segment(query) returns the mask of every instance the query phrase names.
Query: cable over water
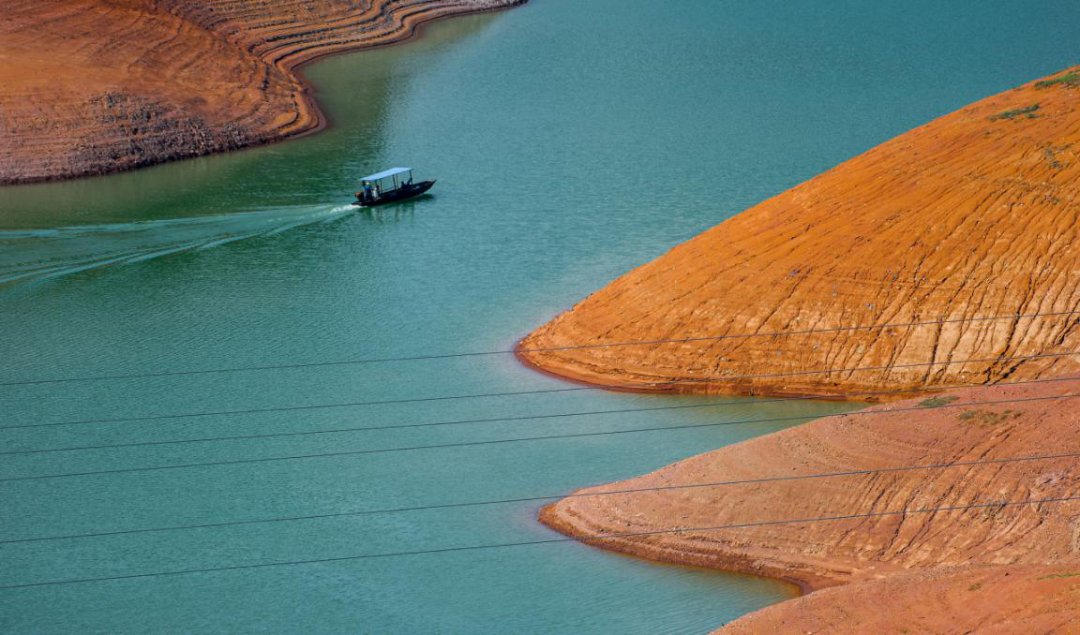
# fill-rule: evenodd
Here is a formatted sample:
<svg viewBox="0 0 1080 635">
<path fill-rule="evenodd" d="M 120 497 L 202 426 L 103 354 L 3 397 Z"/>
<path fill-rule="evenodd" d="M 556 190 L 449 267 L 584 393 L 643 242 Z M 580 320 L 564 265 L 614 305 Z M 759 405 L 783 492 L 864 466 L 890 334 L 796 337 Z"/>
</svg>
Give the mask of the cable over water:
<svg viewBox="0 0 1080 635">
<path fill-rule="evenodd" d="M 868 330 L 872 331 L 888 329 L 1011 320 L 1056 318 L 1080 316 L 1080 310 L 1005 314 L 999 315 L 950 318 L 944 317 L 926 320 L 863 325 L 846 325 L 816 329 L 793 329 L 712 335 L 696 335 L 649 340 L 617 341 L 543 348 L 507 349 L 329 360 L 316 360 L 292 363 L 191 369 L 163 369 L 155 371 L 90 375 L 50 378 L 26 378 L 0 381 L 0 386 L 14 386 L 199 375 L 275 370 L 288 370 L 340 366 L 426 361 L 507 355 L 522 352 L 547 352 L 641 346 L 768 337 L 769 338 Z M 1029 359 L 1066 356 L 1073 353 L 1031 355 L 1013 359 Z M 885 367 L 863 368 L 859 370 L 873 370 L 911 366 L 902 364 L 896 364 Z M 962 362 L 955 360 L 944 360 L 933 364 L 956 364 Z M 773 376 L 809 374 L 821 371 L 806 371 Z M 717 379 L 702 379 L 702 383 Z M 731 380 L 731 376 L 719 380 Z"/>
<path fill-rule="evenodd" d="M 577 542 L 575 537 L 559 537 L 515 542 L 490 543 L 388 552 L 356 554 L 315 559 L 281 561 L 139 573 L 94 577 L 49 580 L 0 586 L 0 592 L 28 588 L 182 575 L 329 563 L 336 562 L 415 556 L 429 556 L 448 553 Z M 839 515 L 776 519 L 708 526 L 689 526 L 645 531 L 621 532 L 595 536 L 589 540 L 598 542 L 628 538 L 696 532 L 708 532 L 790 524 L 805 524 L 917 514 L 927 514 L 984 509 L 1069 503 L 1080 500 L 1080 496 L 1029 498 L 1017 500 L 995 500 L 962 505 L 910 508 L 872 512 L 858 512 Z"/>
<path fill-rule="evenodd" d="M 140 473 L 201 468 L 271 463 L 275 462 L 364 456 L 368 455 L 500 445 L 541 441 L 603 437 L 639 433 L 710 428 L 748 424 L 798 422 L 805 421 L 807 416 L 797 416 L 754 418 L 728 421 L 659 426 L 614 430 L 581 432 L 546 435 L 382 448 L 373 448 L 281 456 L 194 462 L 177 464 L 157 465 L 20 476 L 0 477 L 0 483 L 35 481 L 68 478 Z M 1080 393 L 1068 393 L 1058 395 L 966 402 L 952 402 L 935 407 L 941 409 L 948 409 L 980 406 L 1068 400 L 1080 397 Z M 865 410 L 820 416 L 816 420 L 881 414 L 879 410 Z M 890 408 L 889 413 L 925 411 L 927 406 L 917 405 L 912 407 Z"/>
<path fill-rule="evenodd" d="M 122 535 L 205 529 L 359 516 L 405 513 L 556 500 L 564 498 L 591 498 L 653 492 L 728 487 L 732 486 L 848 477 L 925 470 L 943 470 L 966 467 L 1072 459 L 1080 458 L 1080 451 L 1051 454 L 1000 457 L 945 463 L 926 463 L 862 469 L 855 468 L 837 471 L 792 475 L 781 475 L 729 480 L 618 489 L 597 492 L 584 491 L 460 502 L 443 502 L 420 505 L 365 509 L 315 514 L 232 520 L 194 524 L 153 527 L 61 535 L 50 535 L 0 540 L 0 544 L 10 544 L 83 539 Z"/>
</svg>

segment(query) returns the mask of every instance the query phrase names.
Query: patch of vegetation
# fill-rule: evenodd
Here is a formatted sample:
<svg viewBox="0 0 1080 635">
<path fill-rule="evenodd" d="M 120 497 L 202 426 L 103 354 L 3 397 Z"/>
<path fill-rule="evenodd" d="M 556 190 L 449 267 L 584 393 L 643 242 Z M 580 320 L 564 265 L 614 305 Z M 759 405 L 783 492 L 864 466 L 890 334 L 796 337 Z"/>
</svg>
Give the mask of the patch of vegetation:
<svg viewBox="0 0 1080 635">
<path fill-rule="evenodd" d="M 1076 577 L 1080 576 L 1080 572 L 1069 572 L 1065 573 L 1061 573 L 1047 575 L 1037 578 L 1037 580 L 1068 578 Z"/>
<path fill-rule="evenodd" d="M 1052 169 L 1058 170 L 1063 167 L 1061 162 L 1057 160 L 1057 155 L 1054 148 L 1048 147 L 1044 149 L 1044 156 L 1047 161 Z"/>
<path fill-rule="evenodd" d="M 982 586 L 982 584 L 980 583 L 975 583 L 971 585 L 970 585 L 968 590 L 971 591 L 975 591 L 979 590 Z"/>
<path fill-rule="evenodd" d="M 998 412 L 986 410 L 975 410 L 965 410 L 958 415 L 958 419 L 962 421 L 969 422 L 985 426 L 994 426 L 1011 419 L 1019 418 L 1023 413 L 1019 411 L 1010 410 L 1006 410 Z"/>
<path fill-rule="evenodd" d="M 1008 110 L 988 117 L 990 121 L 1005 120 L 1009 120 L 1026 115 L 1027 118 L 1034 118 L 1039 117 L 1035 113 L 1041 106 L 1037 103 L 1025 107 Z"/>
<path fill-rule="evenodd" d="M 957 400 L 959 398 L 955 396 L 940 396 L 927 399 L 919 403 L 919 406 L 925 408 L 935 408 L 944 406 Z"/>
<path fill-rule="evenodd" d="M 1054 78 L 1040 81 L 1035 83 L 1035 87 L 1039 89 L 1048 88 L 1057 85 L 1061 85 L 1070 88 L 1074 88 L 1080 86 L 1080 70 L 1074 69 L 1061 76 Z"/>
</svg>

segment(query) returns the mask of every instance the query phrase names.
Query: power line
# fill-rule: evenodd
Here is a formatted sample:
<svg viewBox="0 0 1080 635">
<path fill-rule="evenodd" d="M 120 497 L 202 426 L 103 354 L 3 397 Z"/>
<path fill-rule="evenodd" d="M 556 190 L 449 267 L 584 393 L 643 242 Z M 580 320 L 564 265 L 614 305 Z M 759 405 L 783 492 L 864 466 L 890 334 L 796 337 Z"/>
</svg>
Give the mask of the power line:
<svg viewBox="0 0 1080 635">
<path fill-rule="evenodd" d="M 54 448 L 0 451 L 0 456 L 9 455 L 23 455 L 88 450 L 94 450 L 181 444 L 308 436 L 327 434 L 450 426 L 457 425 L 525 421 L 600 415 L 634 413 L 689 409 L 699 409 L 743 404 L 748 402 L 724 401 L 713 403 L 674 405 L 639 408 L 616 409 L 550 414 L 468 419 L 388 425 L 342 428 L 322 430 L 269 433 L 188 439 L 166 440 Z M 755 401 L 754 405 L 766 403 L 813 399 L 809 397 L 788 397 Z"/>
<path fill-rule="evenodd" d="M 648 340 L 642 340 L 521 349 L 507 349 L 484 351 L 326 361 L 285 364 L 229 367 L 192 370 L 170 370 L 141 373 L 127 373 L 59 378 L 26 379 L 0 382 L 0 387 L 44 384 L 200 375 L 207 374 L 296 369 L 349 365 L 361 365 L 400 362 L 424 361 L 511 354 L 519 352 L 532 353 L 680 343 L 761 337 L 774 337 L 909 327 L 930 326 L 960 323 L 1026 319 L 1080 315 L 1080 310 L 1070 311 L 942 319 L 873 325 L 844 326 L 820 329 L 809 329 Z"/>
<path fill-rule="evenodd" d="M 578 542 L 575 538 L 560 537 L 555 538 L 499 543 L 493 543 L 429 549 L 351 555 L 325 558 L 185 569 L 121 575 L 53 580 L 0 586 L 0 590 L 12 590 L 73 584 L 140 579 L 270 568 L 274 567 L 307 565 L 362 560 L 431 555 L 559 543 Z M 627 538 L 695 532 L 706 532 L 780 525 L 843 521 L 870 518 L 956 511 L 1061 503 L 1080 500 L 1080 496 L 1017 500 L 1013 501 L 998 501 L 958 505 L 888 511 L 750 522 L 700 527 L 682 527 L 647 531 L 615 533 L 589 537 L 589 542 L 623 539 Z"/>
<path fill-rule="evenodd" d="M 297 460 L 392 453 L 396 452 L 483 446 L 536 441 L 594 437 L 646 432 L 680 430 L 757 423 L 773 423 L 793 421 L 805 421 L 809 416 L 794 416 L 671 426 L 664 426 L 600 432 L 573 433 L 481 441 L 461 442 L 390 448 L 343 451 L 275 457 L 254 458 L 157 466 L 151 466 L 54 474 L 0 478 L 0 482 L 32 481 L 91 476 L 123 474 L 203 467 L 250 464 Z M 935 409 L 1045 401 L 1080 397 L 1080 392 L 1061 395 L 976 402 L 952 403 L 936 406 Z M 884 410 L 850 412 L 816 417 L 817 420 L 838 417 L 928 410 L 925 406 Z"/>
<path fill-rule="evenodd" d="M 130 417 L 106 418 L 31 424 L 22 424 L 11 426 L 0 426 L 0 430 L 21 429 L 45 427 L 119 423 L 207 417 L 258 414 L 383 405 L 399 405 L 415 403 L 530 395 L 602 390 L 602 388 L 574 386 L 570 387 L 456 395 L 383 400 L 363 401 L 243 409 L 233 410 L 206 411 L 189 413 L 177 413 Z"/>
<path fill-rule="evenodd" d="M 345 402 L 335 403 L 182 413 L 129 417 L 106 418 L 1 426 L 0 430 L 22 429 L 48 427 L 167 420 L 216 416 L 225 416 L 382 405 L 400 404 L 542 394 L 610 390 L 608 386 L 576 386 L 561 388 L 472 394 L 370 401 Z M 657 386 L 731 382 L 752 379 L 772 379 L 823 374 L 863 372 L 977 363 L 1030 361 L 1036 359 L 1059 358 L 1080 355 L 1080 351 L 1007 357 L 977 358 L 856 367 L 806 370 L 775 373 L 733 375 L 714 378 L 673 380 L 651 384 Z M 948 390 L 951 386 L 946 385 L 912 389 L 900 392 L 917 392 L 921 390 Z M 970 384 L 976 386 L 986 384 Z"/>
<path fill-rule="evenodd" d="M 794 396 L 761 399 L 750 402 L 746 400 L 633 408 L 600 410 L 578 412 L 484 418 L 329 429 L 325 430 L 266 433 L 183 439 L 149 441 L 21 450 L 0 451 L 0 456 L 39 454 L 62 452 L 171 445 L 310 436 L 329 434 L 449 426 L 469 424 L 512 422 L 602 415 L 713 408 L 735 405 L 754 405 L 818 399 L 811 396 Z M 1080 381 L 1080 377 L 1058 377 L 1052 378 L 998 383 L 994 386 L 1005 386 Z M 927 390 L 897 389 L 893 390 L 848 393 L 848 397 L 868 397 L 927 392 Z M 935 388 L 934 392 L 946 389 L 950 390 L 986 386 L 980 383 L 952 385 L 945 388 Z"/>
<path fill-rule="evenodd" d="M 553 495 L 530 496 L 479 501 L 435 504 L 293 516 L 226 521 L 207 523 L 53 536 L 0 540 L 0 544 L 12 544 L 93 538 L 135 534 L 202 529 L 323 519 L 452 509 L 575 498 L 586 498 L 652 492 L 697 489 L 777 482 L 797 481 L 926 470 L 941 470 L 953 468 L 1055 460 L 1069 458 L 1080 458 L 1080 452 L 1055 454 L 1019 456 L 928 464 L 919 464 L 868 469 L 859 469 L 798 475 L 788 475 L 721 481 L 611 490 L 600 492 L 575 492 Z"/>
</svg>

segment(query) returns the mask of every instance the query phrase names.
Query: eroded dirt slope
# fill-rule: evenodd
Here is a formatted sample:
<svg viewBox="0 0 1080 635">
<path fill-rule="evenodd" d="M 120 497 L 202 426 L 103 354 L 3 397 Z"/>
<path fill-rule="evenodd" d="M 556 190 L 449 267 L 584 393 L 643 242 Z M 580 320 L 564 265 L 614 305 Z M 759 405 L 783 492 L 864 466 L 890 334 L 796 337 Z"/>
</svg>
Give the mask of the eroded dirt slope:
<svg viewBox="0 0 1080 635">
<path fill-rule="evenodd" d="M 921 572 L 824 590 L 760 610 L 733 622 L 716 632 L 729 635 L 774 633 L 1077 633 L 1080 616 L 1080 567 L 1075 565 L 1029 566 L 968 567 L 952 570 Z"/>
<path fill-rule="evenodd" d="M 271 141 L 319 127 L 322 118 L 294 71 L 298 64 L 324 54 L 404 39 L 421 22 L 456 13 L 484 10 L 517 4 L 518 0 L 161 0 L 0 0 L 0 184 L 46 180 L 110 172 Z"/>
<path fill-rule="evenodd" d="M 1080 306 L 1080 72 L 1078 68 L 990 97 L 896 138 L 748 210 L 621 277 L 522 340 L 521 358 L 545 370 L 593 383 L 647 389 L 720 392 L 838 395 L 857 399 L 862 391 L 991 382 L 1005 378 L 1030 378 L 1077 369 L 1078 322 Z M 610 346 L 606 343 L 702 338 L 686 342 Z"/>
<path fill-rule="evenodd" d="M 935 397 L 898 402 L 855 413 L 827 418 L 689 458 L 642 477 L 587 489 L 542 509 L 541 520 L 556 529 L 594 545 L 657 560 L 740 571 L 792 580 L 812 589 L 915 570 L 964 565 L 1057 564 L 1079 562 L 1080 495 L 1080 440 L 1076 436 L 1080 406 L 1080 380 L 1071 379 L 1005 386 L 970 388 Z M 605 492 L 644 489 L 649 491 L 594 495 Z M 648 535 L 605 538 L 623 532 Z M 1031 460 L 1001 461 L 1021 457 Z"/>
</svg>

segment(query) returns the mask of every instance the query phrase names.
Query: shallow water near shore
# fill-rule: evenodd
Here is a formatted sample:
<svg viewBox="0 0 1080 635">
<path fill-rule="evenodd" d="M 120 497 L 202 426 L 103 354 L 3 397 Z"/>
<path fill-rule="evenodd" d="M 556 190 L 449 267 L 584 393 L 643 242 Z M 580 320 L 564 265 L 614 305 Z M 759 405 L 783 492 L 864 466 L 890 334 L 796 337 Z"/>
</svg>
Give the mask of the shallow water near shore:
<svg viewBox="0 0 1080 635">
<path fill-rule="evenodd" d="M 451 504 L 548 496 L 657 469 L 669 462 L 853 406 L 837 403 L 643 395 L 588 390 L 527 370 L 506 354 L 319 366 L 313 363 L 509 350 L 520 336 L 614 277 L 732 215 L 894 135 L 979 98 L 1078 62 L 1065 45 L 1080 23 L 1073 3 L 1043 2 L 1037 11 L 1006 2 L 757 3 L 534 0 L 519 10 L 440 21 L 408 44 L 326 59 L 306 69 L 332 125 L 317 135 L 257 149 L 78 182 L 0 189 L 0 385 L 0 588 L 0 630 L 7 632 L 174 632 L 178 631 L 699 633 L 795 593 L 776 581 L 647 563 L 568 542 L 458 551 L 454 548 L 558 539 L 534 520 L 542 500 L 438 508 Z M 371 212 L 348 207 L 357 176 L 402 163 L 439 182 L 429 197 Z M 151 376 L 30 384 L 26 380 L 144 374 Z M 238 372 L 168 375 L 178 371 L 293 365 Z M 364 556 L 433 550 L 448 551 L 374 558 Z"/>
</svg>

